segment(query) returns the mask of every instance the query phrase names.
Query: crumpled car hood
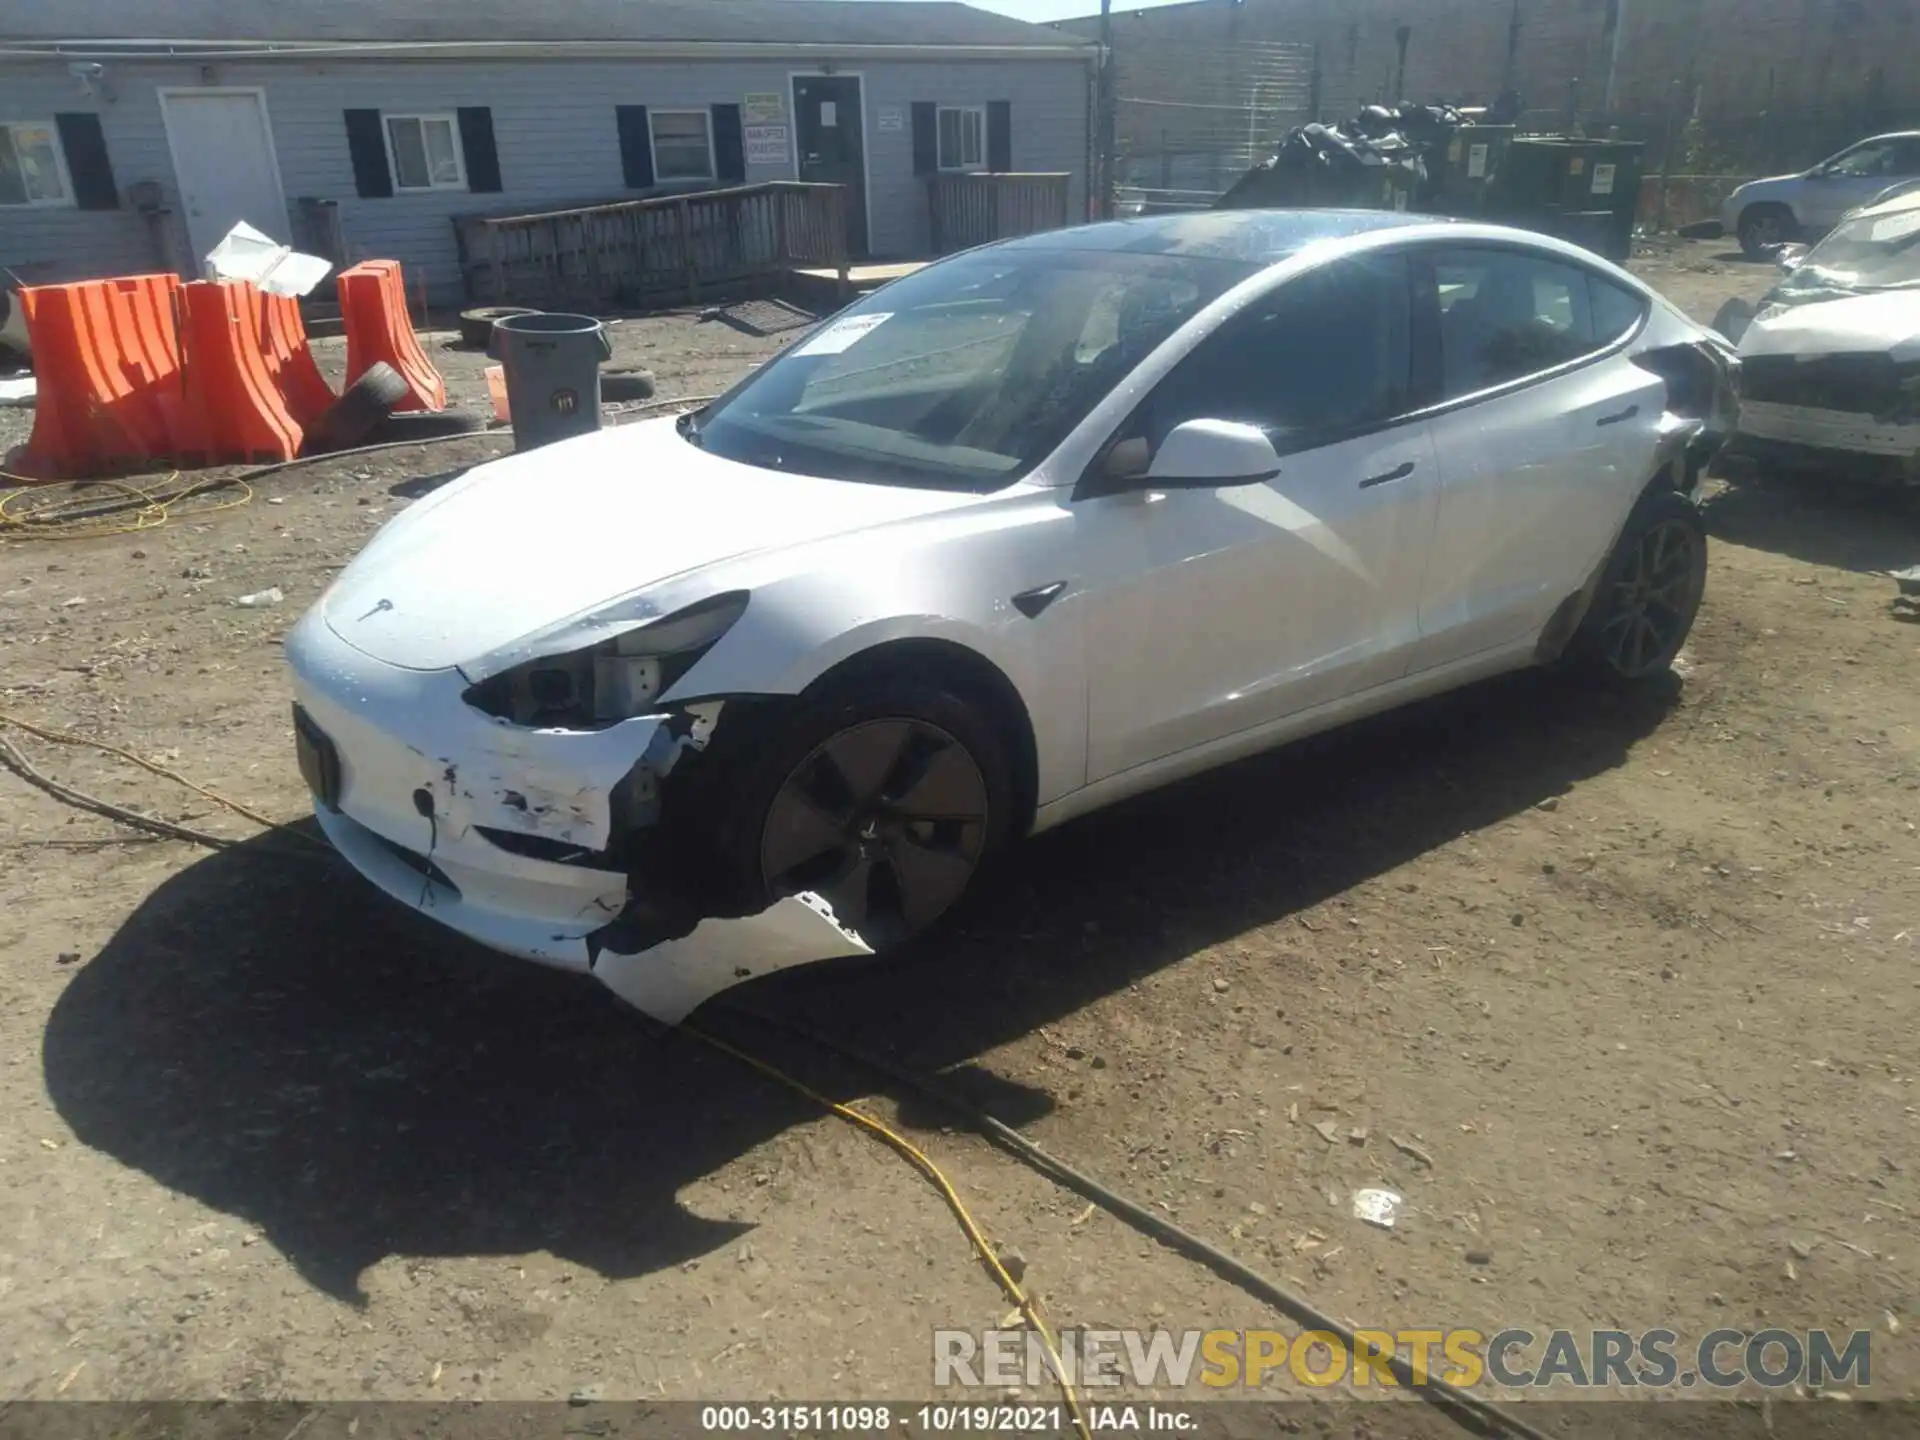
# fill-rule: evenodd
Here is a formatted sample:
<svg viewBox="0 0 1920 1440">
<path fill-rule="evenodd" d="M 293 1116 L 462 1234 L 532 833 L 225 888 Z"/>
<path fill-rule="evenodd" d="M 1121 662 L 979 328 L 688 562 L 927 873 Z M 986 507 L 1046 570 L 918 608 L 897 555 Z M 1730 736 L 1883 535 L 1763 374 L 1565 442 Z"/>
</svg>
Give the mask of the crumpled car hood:
<svg viewBox="0 0 1920 1440">
<path fill-rule="evenodd" d="M 1887 353 L 1897 361 L 1920 360 L 1920 291 L 1888 291 L 1761 311 L 1740 339 L 1739 354 L 1743 359 L 1779 355 L 1809 355 Z"/>
<path fill-rule="evenodd" d="M 341 574 L 321 600 L 326 623 L 345 641 L 373 658 L 408 669 L 433 670 L 459 665 L 673 577 L 752 552 L 807 542 L 977 503 L 977 494 L 837 481 L 758 469 L 705 454 L 681 438 L 670 418 L 609 430 L 484 465 L 397 515 Z"/>
</svg>

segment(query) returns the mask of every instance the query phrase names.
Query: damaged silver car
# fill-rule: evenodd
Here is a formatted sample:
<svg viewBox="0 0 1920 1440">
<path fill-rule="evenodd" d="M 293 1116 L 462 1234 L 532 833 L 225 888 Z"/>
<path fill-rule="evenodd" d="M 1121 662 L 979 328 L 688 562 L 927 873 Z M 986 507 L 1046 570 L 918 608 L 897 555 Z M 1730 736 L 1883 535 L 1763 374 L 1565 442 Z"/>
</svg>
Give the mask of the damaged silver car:
<svg viewBox="0 0 1920 1440">
<path fill-rule="evenodd" d="M 1716 323 L 1739 344 L 1743 392 L 1737 431 L 1722 456 L 1723 469 L 1735 475 L 1761 468 L 1846 479 L 1912 485 L 1920 482 L 1920 191 L 1911 191 L 1856 211 L 1811 251 L 1783 254 L 1784 276 L 1748 318 L 1730 307 Z"/>
</svg>

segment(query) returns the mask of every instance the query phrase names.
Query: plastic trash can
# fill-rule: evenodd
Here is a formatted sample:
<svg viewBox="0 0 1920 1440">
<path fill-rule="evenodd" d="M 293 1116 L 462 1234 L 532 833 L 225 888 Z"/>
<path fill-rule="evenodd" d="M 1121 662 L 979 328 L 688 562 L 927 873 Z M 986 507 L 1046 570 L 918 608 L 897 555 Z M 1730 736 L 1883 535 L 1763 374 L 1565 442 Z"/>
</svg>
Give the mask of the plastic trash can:
<svg viewBox="0 0 1920 1440">
<path fill-rule="evenodd" d="M 538 313 L 500 318 L 495 322 L 488 346 L 489 355 L 502 363 L 517 450 L 524 451 L 602 428 L 598 367 L 612 355 L 611 343 L 603 324 L 594 317 L 559 313 Z"/>
</svg>

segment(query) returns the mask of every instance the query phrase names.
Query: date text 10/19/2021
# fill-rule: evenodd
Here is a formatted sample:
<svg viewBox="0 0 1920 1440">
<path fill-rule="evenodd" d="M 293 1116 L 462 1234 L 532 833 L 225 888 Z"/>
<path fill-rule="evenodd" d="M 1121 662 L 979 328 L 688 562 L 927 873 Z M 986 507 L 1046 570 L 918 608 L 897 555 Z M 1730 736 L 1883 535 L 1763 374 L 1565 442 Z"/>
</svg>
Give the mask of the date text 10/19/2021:
<svg viewBox="0 0 1920 1440">
<path fill-rule="evenodd" d="M 916 1406 L 796 1404 L 702 1406 L 699 1428 L 707 1433 L 836 1434 L 881 1436 L 897 1425 L 910 1426 L 916 1433 L 1009 1434 L 1060 1435 L 1071 1427 L 1071 1419 L 1063 1405 L 955 1404 L 925 1404 Z M 1086 1417 L 1094 1431 L 1188 1433 L 1198 1429 L 1198 1418 L 1189 1410 L 1168 1405 L 1095 1405 Z"/>
</svg>

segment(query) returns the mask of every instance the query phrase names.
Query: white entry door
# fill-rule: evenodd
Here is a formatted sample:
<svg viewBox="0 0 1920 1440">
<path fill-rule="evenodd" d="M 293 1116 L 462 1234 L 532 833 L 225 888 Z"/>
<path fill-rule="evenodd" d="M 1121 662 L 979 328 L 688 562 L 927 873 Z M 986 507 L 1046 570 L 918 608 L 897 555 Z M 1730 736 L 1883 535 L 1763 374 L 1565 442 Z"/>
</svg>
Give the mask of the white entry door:
<svg viewBox="0 0 1920 1440">
<path fill-rule="evenodd" d="M 208 89 L 196 90 L 166 89 L 159 94 L 185 222 L 197 264 L 237 222 L 244 221 L 281 242 L 290 242 L 290 227 L 263 94 L 257 90 Z"/>
</svg>

